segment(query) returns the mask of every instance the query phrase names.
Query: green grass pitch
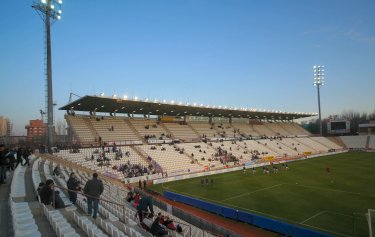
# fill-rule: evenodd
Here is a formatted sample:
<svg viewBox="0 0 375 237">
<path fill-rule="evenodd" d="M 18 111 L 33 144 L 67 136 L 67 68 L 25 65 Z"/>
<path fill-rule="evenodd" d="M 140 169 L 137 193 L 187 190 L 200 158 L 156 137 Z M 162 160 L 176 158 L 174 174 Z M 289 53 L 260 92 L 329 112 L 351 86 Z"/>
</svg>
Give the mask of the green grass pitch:
<svg viewBox="0 0 375 237">
<path fill-rule="evenodd" d="M 286 172 L 280 164 L 278 173 L 273 173 L 270 166 L 270 174 L 263 174 L 262 168 L 257 168 L 255 174 L 249 169 L 244 173 L 240 171 L 210 176 L 209 179 L 214 178 L 214 184 L 201 186 L 201 178 L 196 178 L 172 182 L 153 186 L 154 190 L 161 193 L 165 190 L 178 193 L 230 207 L 284 221 L 331 234 L 335 236 L 368 236 L 368 227 L 365 216 L 367 209 L 375 209 L 375 153 L 359 153 L 351 152 L 340 154 L 291 162 Z M 327 173 L 327 167 L 331 169 Z"/>
</svg>

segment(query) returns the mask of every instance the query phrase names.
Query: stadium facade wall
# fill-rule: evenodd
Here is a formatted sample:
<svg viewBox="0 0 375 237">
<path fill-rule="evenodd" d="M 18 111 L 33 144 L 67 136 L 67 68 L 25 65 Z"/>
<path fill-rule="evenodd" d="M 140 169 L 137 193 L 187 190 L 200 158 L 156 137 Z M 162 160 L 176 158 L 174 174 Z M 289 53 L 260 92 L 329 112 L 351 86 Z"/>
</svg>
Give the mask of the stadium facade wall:
<svg viewBox="0 0 375 237">
<path fill-rule="evenodd" d="M 260 216 L 252 213 L 240 211 L 235 209 L 226 207 L 216 204 L 212 203 L 189 197 L 175 193 L 166 191 L 164 194 L 165 197 L 171 200 L 181 202 L 188 205 L 207 211 L 220 215 L 224 217 L 229 218 L 247 223 L 262 228 L 266 229 L 288 236 L 321 237 L 326 237 L 330 236 L 330 235 L 301 227 L 281 221 L 265 217 Z"/>
</svg>

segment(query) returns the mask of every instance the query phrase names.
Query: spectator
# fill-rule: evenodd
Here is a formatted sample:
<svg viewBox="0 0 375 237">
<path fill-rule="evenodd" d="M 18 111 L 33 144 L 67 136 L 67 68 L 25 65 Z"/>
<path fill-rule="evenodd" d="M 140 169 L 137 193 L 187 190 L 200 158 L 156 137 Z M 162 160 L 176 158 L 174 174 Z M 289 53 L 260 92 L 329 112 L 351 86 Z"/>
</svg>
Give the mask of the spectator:
<svg viewBox="0 0 375 237">
<path fill-rule="evenodd" d="M 153 233 L 153 236 L 157 237 L 161 237 L 168 236 L 168 233 L 159 222 L 160 222 L 160 218 L 158 216 L 154 221 L 152 225 L 150 231 L 152 235 Z"/>
<path fill-rule="evenodd" d="M 159 222 L 161 225 L 165 225 L 165 216 L 163 215 L 160 214 L 162 213 L 158 213 L 158 217 L 160 218 Z"/>
<path fill-rule="evenodd" d="M 24 166 L 30 166 L 29 160 L 29 156 L 32 154 L 28 151 L 26 149 L 23 154 L 23 157 L 25 161 Z"/>
<path fill-rule="evenodd" d="M 45 185 L 44 185 L 40 191 L 40 194 L 41 202 L 46 205 L 50 205 L 54 206 L 55 209 L 64 208 L 65 206 L 60 196 L 58 191 L 54 191 L 54 184 L 53 180 L 49 179 L 50 180 L 47 180 Z M 55 195 L 55 199 L 53 203 L 53 195 Z"/>
<path fill-rule="evenodd" d="M 143 219 L 143 214 L 148 212 L 149 211 L 152 213 L 150 214 L 154 214 L 153 206 L 153 202 L 151 197 L 147 196 L 142 194 L 141 196 L 140 194 L 141 200 L 140 198 L 139 204 L 137 208 L 138 214 L 141 223 Z"/>
<path fill-rule="evenodd" d="M 59 165 L 58 165 L 54 168 L 53 172 L 53 176 L 59 176 L 61 172 Z"/>
<path fill-rule="evenodd" d="M 167 228 L 171 230 L 176 230 L 176 227 L 174 223 L 173 219 L 170 219 L 169 223 L 167 224 Z"/>
<path fill-rule="evenodd" d="M 37 198 L 35 199 L 40 200 L 38 198 L 40 195 L 42 189 L 45 185 L 45 183 L 44 182 L 40 182 L 37 189 Z"/>
<path fill-rule="evenodd" d="M 5 184 L 6 174 L 6 157 L 5 159 L 6 151 L 4 145 L 0 145 L 0 185 L 3 184 Z"/>
<path fill-rule="evenodd" d="M 138 191 L 136 191 L 134 197 L 134 201 L 133 205 L 136 209 L 139 204 L 140 200 L 140 195 Z"/>
<path fill-rule="evenodd" d="M 52 203 L 53 193 L 53 188 L 54 184 L 53 180 L 50 179 L 46 181 L 46 183 L 41 189 L 39 193 L 40 195 L 41 202 L 46 205 L 50 205 Z"/>
<path fill-rule="evenodd" d="M 178 233 L 182 233 L 182 231 L 183 231 L 181 226 L 179 223 L 176 228 L 176 230 Z"/>
<path fill-rule="evenodd" d="M 17 162 L 15 167 L 16 169 L 19 164 L 23 165 L 22 162 L 22 152 L 23 154 L 22 148 L 19 148 L 17 152 L 17 157 L 16 162 Z"/>
<path fill-rule="evenodd" d="M 9 150 L 6 154 L 6 158 L 5 156 L 7 164 L 7 168 L 13 171 L 14 169 L 15 157 L 16 153 L 12 150 L 10 152 Z"/>
<path fill-rule="evenodd" d="M 80 191 L 80 182 L 75 175 L 76 174 L 72 172 L 67 182 L 67 187 L 69 190 Z M 78 193 L 69 191 L 69 198 L 72 203 L 75 204 L 77 199 L 77 194 Z"/>
<path fill-rule="evenodd" d="M 169 216 L 165 216 L 164 218 L 164 222 L 162 224 L 166 227 L 171 223 L 171 219 L 170 221 Z"/>
<path fill-rule="evenodd" d="M 99 174 L 95 173 L 93 175 L 93 179 L 90 180 L 86 182 L 86 184 L 84 188 L 84 194 L 88 195 L 87 197 L 88 211 L 88 215 L 90 215 L 91 217 L 92 211 L 93 208 L 93 218 L 96 219 L 97 217 L 98 208 L 100 195 L 104 192 L 104 187 L 102 181 L 98 179 L 98 175 Z"/>
<path fill-rule="evenodd" d="M 131 203 L 134 199 L 133 194 L 130 190 L 127 194 L 126 198 L 127 202 Z"/>
</svg>

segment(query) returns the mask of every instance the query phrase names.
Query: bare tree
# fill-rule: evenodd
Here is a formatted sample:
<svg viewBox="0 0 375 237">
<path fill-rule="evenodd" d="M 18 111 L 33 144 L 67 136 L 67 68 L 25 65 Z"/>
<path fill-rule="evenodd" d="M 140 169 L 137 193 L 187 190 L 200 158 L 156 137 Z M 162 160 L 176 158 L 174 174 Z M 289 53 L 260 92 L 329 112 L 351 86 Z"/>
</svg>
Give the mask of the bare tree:
<svg viewBox="0 0 375 237">
<path fill-rule="evenodd" d="M 335 120 L 346 119 L 350 121 L 351 134 L 357 134 L 358 132 L 358 125 L 360 124 L 367 123 L 372 120 L 375 120 L 375 109 L 374 112 L 369 114 L 365 112 L 359 112 L 352 110 L 348 110 L 350 111 L 344 111 L 340 113 L 342 114 L 334 114 L 330 115 L 326 118 L 322 119 L 323 127 L 323 134 L 327 136 L 327 122 L 330 120 Z M 314 134 L 316 134 L 320 131 L 318 129 L 319 127 L 318 120 L 314 119 L 311 119 L 311 120 L 303 123 L 302 126 L 309 131 Z"/>
</svg>

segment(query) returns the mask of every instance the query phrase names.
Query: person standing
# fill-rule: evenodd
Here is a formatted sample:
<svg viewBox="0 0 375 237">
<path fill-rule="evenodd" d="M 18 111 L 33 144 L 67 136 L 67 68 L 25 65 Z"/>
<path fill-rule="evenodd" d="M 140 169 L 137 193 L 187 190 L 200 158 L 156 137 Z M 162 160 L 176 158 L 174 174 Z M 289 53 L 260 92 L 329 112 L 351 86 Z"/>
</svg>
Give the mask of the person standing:
<svg viewBox="0 0 375 237">
<path fill-rule="evenodd" d="M 5 159 L 6 153 L 4 145 L 0 145 L 0 185 L 5 183 L 6 175 L 6 157 Z"/>
<path fill-rule="evenodd" d="M 102 181 L 98 179 L 98 175 L 99 174 L 95 173 L 93 175 L 93 179 L 90 180 L 86 182 L 84 189 L 84 194 L 88 195 L 87 197 L 88 211 L 88 215 L 90 215 L 91 217 L 92 211 L 93 208 L 93 218 L 96 219 L 97 217 L 98 208 L 100 195 L 104 192 L 104 187 Z"/>
<path fill-rule="evenodd" d="M 67 188 L 70 190 L 79 191 L 80 189 L 80 182 L 76 177 L 74 172 L 72 172 L 67 182 Z M 77 198 L 77 193 L 75 192 L 69 191 L 69 198 L 71 202 L 75 205 Z"/>
<path fill-rule="evenodd" d="M 17 168 L 17 167 L 20 163 L 22 167 L 23 164 L 22 163 L 22 152 L 23 154 L 22 148 L 19 148 L 17 152 L 17 155 L 15 168 Z"/>
<path fill-rule="evenodd" d="M 30 152 L 26 149 L 23 154 L 23 159 L 24 157 L 25 163 L 24 162 L 23 166 L 30 166 L 29 159 L 29 155 L 30 157 L 31 152 Z"/>
<path fill-rule="evenodd" d="M 14 150 L 9 150 L 7 153 L 5 159 L 6 157 L 6 161 L 8 161 L 7 165 L 7 169 L 11 171 L 15 170 L 14 169 L 15 160 L 15 156 L 16 154 Z"/>
<path fill-rule="evenodd" d="M 141 198 L 137 207 L 138 214 L 140 221 L 141 222 L 142 222 L 144 214 L 149 212 L 149 210 L 152 215 L 154 214 L 153 206 L 153 202 L 151 197 L 144 194 L 140 194 L 140 196 Z"/>
</svg>

